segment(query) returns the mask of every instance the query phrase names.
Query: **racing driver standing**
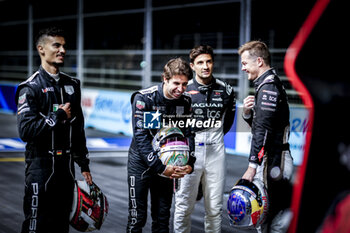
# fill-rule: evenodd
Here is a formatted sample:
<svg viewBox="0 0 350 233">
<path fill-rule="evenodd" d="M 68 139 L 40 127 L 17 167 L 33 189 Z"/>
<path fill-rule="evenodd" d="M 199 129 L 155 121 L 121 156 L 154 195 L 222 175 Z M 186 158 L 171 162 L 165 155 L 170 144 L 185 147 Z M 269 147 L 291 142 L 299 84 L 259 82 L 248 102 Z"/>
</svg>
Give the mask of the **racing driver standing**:
<svg viewBox="0 0 350 233">
<path fill-rule="evenodd" d="M 189 80 L 192 78 L 192 72 L 188 63 L 181 58 L 170 59 L 165 66 L 162 76 L 163 80 L 161 84 L 135 92 L 131 97 L 132 109 L 132 116 L 133 138 L 129 150 L 127 167 L 128 171 L 129 199 L 129 212 L 127 228 L 127 232 L 141 232 L 146 222 L 147 212 L 148 193 L 150 190 L 151 200 L 152 232 L 169 232 L 170 208 L 171 208 L 173 193 L 173 180 L 168 178 L 180 178 L 187 174 L 192 172 L 195 160 L 192 155 L 194 150 L 194 135 L 190 127 L 178 127 L 189 140 L 190 157 L 187 165 L 182 167 L 169 165 L 164 165 L 158 157 L 158 151 L 154 151 L 152 145 L 152 141 L 161 127 L 162 123 L 171 121 L 184 122 L 191 117 L 191 99 L 189 95 L 184 94 Z M 151 114 L 150 118 L 146 117 Z M 163 122 L 159 119 L 163 118 Z"/>
<path fill-rule="evenodd" d="M 187 89 L 187 93 L 191 94 L 193 111 L 196 122 L 194 129 L 195 133 L 195 146 L 196 168 L 193 173 L 188 175 L 181 179 L 179 187 L 179 191 L 175 193 L 175 206 L 174 231 L 178 233 L 189 233 L 191 230 L 191 217 L 197 197 L 198 190 L 203 193 L 205 210 L 205 232 L 221 232 L 223 193 L 225 174 L 225 157 L 224 136 L 230 129 L 233 123 L 235 115 L 235 97 L 233 88 L 225 82 L 213 77 L 214 54 L 212 48 L 208 45 L 201 45 L 192 49 L 189 55 L 191 68 L 196 73 L 195 78 L 190 81 Z M 201 182 L 201 190 L 198 189 Z"/>
<path fill-rule="evenodd" d="M 20 137 L 26 143 L 25 160 L 25 193 L 23 206 L 25 217 L 22 227 L 22 233 L 28 232 L 45 233 L 64 233 L 69 232 L 69 216 L 72 205 L 75 173 L 74 168 L 74 161 L 78 164 L 87 183 L 92 184 L 92 179 L 89 168 L 89 162 L 84 129 L 84 120 L 81 105 L 81 93 L 79 80 L 60 72 L 59 68 L 63 65 L 66 51 L 65 47 L 66 43 L 63 30 L 53 27 L 39 31 L 36 41 L 36 47 L 41 59 L 41 66 L 31 77 L 19 85 L 16 94 L 16 102 L 18 106 L 17 117 L 17 124 Z"/>
<path fill-rule="evenodd" d="M 290 152 L 289 139 L 290 130 L 288 97 L 282 82 L 276 73 L 275 69 L 271 67 L 271 55 L 269 49 L 265 43 L 261 41 L 249 41 L 241 46 L 238 51 L 241 57 L 242 71 L 247 72 L 248 80 L 254 82 L 255 95 L 250 95 L 245 98 L 243 102 L 243 118 L 251 127 L 252 136 L 251 147 L 249 157 L 249 166 L 241 178 L 252 182 L 255 178 L 264 183 L 268 195 L 269 203 L 269 208 L 266 222 L 260 227 L 258 227 L 258 232 L 264 232 L 277 233 L 286 232 L 288 227 L 288 209 L 290 205 L 292 190 L 293 160 Z"/>
</svg>

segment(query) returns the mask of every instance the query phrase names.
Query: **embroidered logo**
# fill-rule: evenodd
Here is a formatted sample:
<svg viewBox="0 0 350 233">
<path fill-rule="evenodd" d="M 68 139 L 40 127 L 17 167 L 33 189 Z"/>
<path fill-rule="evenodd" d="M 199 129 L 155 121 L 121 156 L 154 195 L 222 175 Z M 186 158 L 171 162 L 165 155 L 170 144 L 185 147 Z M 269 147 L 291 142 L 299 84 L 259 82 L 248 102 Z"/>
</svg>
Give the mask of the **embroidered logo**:
<svg viewBox="0 0 350 233">
<path fill-rule="evenodd" d="M 54 87 L 47 87 L 41 90 L 43 91 L 41 92 L 45 93 L 50 92 L 54 92 Z"/>
<path fill-rule="evenodd" d="M 26 93 L 24 93 L 24 94 L 20 96 L 18 100 L 18 104 L 23 104 L 26 100 Z"/>
<path fill-rule="evenodd" d="M 73 86 L 69 85 L 65 85 L 67 86 L 64 86 L 65 92 L 70 95 L 72 95 L 74 93 L 74 89 Z"/>
</svg>

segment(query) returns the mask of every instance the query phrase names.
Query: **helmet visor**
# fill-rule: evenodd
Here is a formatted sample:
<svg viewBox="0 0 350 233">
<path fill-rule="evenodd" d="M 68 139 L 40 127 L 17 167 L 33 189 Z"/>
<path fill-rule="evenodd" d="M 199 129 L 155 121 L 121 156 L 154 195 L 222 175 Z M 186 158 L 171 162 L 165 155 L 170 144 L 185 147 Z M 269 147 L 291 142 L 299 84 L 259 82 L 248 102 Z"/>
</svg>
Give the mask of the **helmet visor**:
<svg viewBox="0 0 350 233">
<path fill-rule="evenodd" d="M 179 136 L 180 137 L 174 136 L 176 137 L 167 138 L 162 140 L 159 145 L 160 145 L 160 148 L 167 146 L 185 145 L 188 146 L 189 144 L 187 139 L 183 137 Z"/>
</svg>

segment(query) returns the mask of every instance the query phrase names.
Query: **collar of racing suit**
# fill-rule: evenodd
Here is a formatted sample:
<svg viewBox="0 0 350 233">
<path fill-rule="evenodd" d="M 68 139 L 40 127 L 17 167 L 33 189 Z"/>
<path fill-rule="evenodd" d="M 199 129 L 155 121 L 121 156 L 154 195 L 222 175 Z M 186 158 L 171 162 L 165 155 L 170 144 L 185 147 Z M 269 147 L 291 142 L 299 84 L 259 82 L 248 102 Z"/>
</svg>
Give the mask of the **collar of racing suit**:
<svg viewBox="0 0 350 233">
<path fill-rule="evenodd" d="M 170 100 L 166 98 L 165 97 L 163 92 L 163 88 L 164 82 L 163 82 L 159 84 L 158 85 L 158 92 L 161 99 L 161 103 L 162 102 L 166 100 Z"/>
<path fill-rule="evenodd" d="M 212 80 L 210 84 L 206 85 L 201 84 L 197 82 L 196 78 L 193 78 L 193 81 L 196 86 L 200 92 L 204 94 L 207 93 L 208 93 L 208 91 L 212 89 L 216 82 L 216 80 L 213 76 L 212 79 Z"/>
<path fill-rule="evenodd" d="M 63 82 L 64 81 L 63 78 L 64 80 L 64 75 L 61 75 L 61 74 L 60 70 L 58 74 L 59 75 L 59 79 L 57 82 L 41 65 L 39 68 L 39 72 L 41 76 L 42 77 L 43 77 L 53 84 L 59 84 Z"/>
<path fill-rule="evenodd" d="M 274 68 L 271 68 L 266 71 L 259 77 L 255 80 L 254 81 L 254 85 L 255 89 L 256 89 L 266 80 L 264 79 L 271 75 L 276 75 L 276 72 Z"/>
</svg>

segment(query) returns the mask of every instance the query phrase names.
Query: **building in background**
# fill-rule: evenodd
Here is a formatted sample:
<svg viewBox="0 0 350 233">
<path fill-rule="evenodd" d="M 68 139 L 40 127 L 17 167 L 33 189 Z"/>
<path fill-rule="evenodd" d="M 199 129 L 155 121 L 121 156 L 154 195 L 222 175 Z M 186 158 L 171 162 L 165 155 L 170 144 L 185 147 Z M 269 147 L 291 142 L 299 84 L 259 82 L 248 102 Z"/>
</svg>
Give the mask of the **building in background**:
<svg viewBox="0 0 350 233">
<path fill-rule="evenodd" d="M 260 1 L 256 0 L 177 0 L 136 0 L 115 2 L 106 0 L 93 1 L 87 0 L 65 0 L 52 4 L 42 0 L 29 0 L 24 2 L 17 0 L 1 0 L 0 5 L 0 28 L 2 36 L 0 47 L 0 83 L 17 83 L 26 79 L 40 63 L 33 44 L 33 37 L 40 28 L 54 24 L 64 27 L 70 36 L 69 52 L 64 69 L 65 72 L 80 79 L 84 87 L 114 90 L 136 90 L 159 82 L 163 63 L 171 58 L 178 56 L 188 57 L 189 50 L 195 45 L 203 43 L 211 45 L 215 51 L 215 74 L 233 86 L 239 101 L 248 94 L 249 84 L 241 71 L 237 51 L 238 46 L 251 39 L 261 39 L 269 45 L 272 52 L 273 64 L 286 82 L 283 70 L 283 59 L 287 48 L 301 24 L 312 4 L 304 4 L 301 9 L 297 3 L 281 3 L 277 0 Z M 290 103 L 301 104 L 297 93 L 287 84 Z M 299 14 L 291 13 L 291 9 L 296 9 Z"/>
</svg>

